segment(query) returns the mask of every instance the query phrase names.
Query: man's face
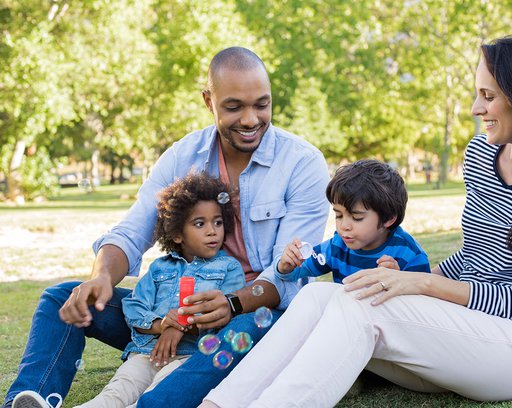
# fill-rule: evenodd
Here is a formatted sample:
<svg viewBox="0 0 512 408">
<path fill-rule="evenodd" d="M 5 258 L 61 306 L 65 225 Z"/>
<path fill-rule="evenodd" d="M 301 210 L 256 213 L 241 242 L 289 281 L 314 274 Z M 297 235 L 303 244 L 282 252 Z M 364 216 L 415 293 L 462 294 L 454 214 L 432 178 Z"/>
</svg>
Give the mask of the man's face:
<svg viewBox="0 0 512 408">
<path fill-rule="evenodd" d="M 221 137 L 221 142 L 225 153 L 234 152 L 252 153 L 256 150 L 271 120 L 272 101 L 269 79 L 264 69 L 259 66 L 252 69 L 240 71 L 226 68 L 220 68 L 213 78 L 213 89 L 204 92 L 203 97 L 206 104 L 213 114 L 218 132 Z"/>
</svg>

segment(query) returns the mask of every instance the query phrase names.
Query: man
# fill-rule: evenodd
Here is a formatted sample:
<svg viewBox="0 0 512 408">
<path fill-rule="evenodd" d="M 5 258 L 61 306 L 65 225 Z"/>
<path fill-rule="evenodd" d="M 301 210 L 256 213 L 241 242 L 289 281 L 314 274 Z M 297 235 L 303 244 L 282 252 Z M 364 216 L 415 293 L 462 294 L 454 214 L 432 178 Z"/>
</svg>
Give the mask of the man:
<svg viewBox="0 0 512 408">
<path fill-rule="evenodd" d="M 121 350 L 131 339 L 120 308 L 120 300 L 130 291 L 114 287 L 127 275 L 136 275 L 140 268 L 142 254 L 154 244 L 152 236 L 156 218 L 157 192 L 193 169 L 218 176 L 230 186 L 235 205 L 238 209 L 235 232 L 226 238 L 225 249 L 241 262 L 248 282 L 258 279 L 245 288 L 225 297 L 219 290 L 194 294 L 188 298 L 190 306 L 180 309 L 180 313 L 196 315 L 188 319 L 200 329 L 221 328 L 249 332 L 256 343 L 268 329 L 256 329 L 251 312 L 262 306 L 285 309 L 299 288 L 296 284 L 275 281 L 271 267 L 272 261 L 294 237 L 299 236 L 316 243 L 322 239 L 328 210 L 324 192 L 329 179 L 326 163 L 321 153 L 307 142 L 271 125 L 272 100 L 270 82 L 264 65 L 257 55 L 245 48 L 233 47 L 219 52 L 211 62 L 208 74 L 208 87 L 203 93 L 204 102 L 214 116 L 215 125 L 187 135 L 164 153 L 139 191 L 138 199 L 122 222 L 93 244 L 97 254 L 90 281 L 65 283 L 46 289 L 36 310 L 18 376 L 6 396 L 6 408 L 20 391 L 31 390 L 38 392 L 21 394 L 18 400 L 27 399 L 37 407 L 47 407 L 45 398 L 52 393 L 66 395 L 76 371 L 75 361 L 80 360 L 86 337 L 94 337 Z M 238 354 L 228 370 L 219 370 L 212 365 L 211 360 L 197 351 L 182 366 L 139 400 L 139 406 L 196 407 L 205 395 L 225 377 L 243 356 Z M 263 288 L 262 296 L 254 296 L 252 289 L 257 284 Z M 274 319 L 279 317 L 280 311 L 274 311 Z"/>
</svg>

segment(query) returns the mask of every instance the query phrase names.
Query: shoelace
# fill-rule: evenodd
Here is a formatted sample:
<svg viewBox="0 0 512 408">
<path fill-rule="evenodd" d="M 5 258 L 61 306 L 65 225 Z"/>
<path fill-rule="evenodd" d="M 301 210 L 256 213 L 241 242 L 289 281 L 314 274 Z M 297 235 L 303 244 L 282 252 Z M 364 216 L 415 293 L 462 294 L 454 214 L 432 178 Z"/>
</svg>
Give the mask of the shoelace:
<svg viewBox="0 0 512 408">
<path fill-rule="evenodd" d="M 61 395 L 57 393 L 53 393 L 47 396 L 46 401 L 49 407 L 52 408 L 60 408 L 62 405 L 62 400 L 63 402 Z M 50 398 L 57 398 L 58 400 L 57 404 L 55 406 L 50 403 Z"/>
</svg>

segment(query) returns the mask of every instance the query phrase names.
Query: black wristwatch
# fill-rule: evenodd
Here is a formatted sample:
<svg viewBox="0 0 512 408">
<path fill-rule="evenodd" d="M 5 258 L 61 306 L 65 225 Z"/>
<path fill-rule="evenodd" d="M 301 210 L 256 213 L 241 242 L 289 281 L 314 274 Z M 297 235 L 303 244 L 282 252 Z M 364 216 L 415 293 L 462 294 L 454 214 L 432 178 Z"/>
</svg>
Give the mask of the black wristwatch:
<svg viewBox="0 0 512 408">
<path fill-rule="evenodd" d="M 225 297 L 226 297 L 231 310 L 232 316 L 233 317 L 237 316 L 243 312 L 243 308 L 239 298 L 237 295 L 233 294 L 226 294 Z"/>
</svg>

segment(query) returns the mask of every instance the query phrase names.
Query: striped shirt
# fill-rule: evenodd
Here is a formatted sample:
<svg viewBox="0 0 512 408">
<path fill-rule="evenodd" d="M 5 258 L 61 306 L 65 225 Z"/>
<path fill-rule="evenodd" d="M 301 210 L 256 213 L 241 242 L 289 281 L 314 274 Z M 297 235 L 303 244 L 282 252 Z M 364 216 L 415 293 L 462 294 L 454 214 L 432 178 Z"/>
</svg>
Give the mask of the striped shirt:
<svg viewBox="0 0 512 408">
<path fill-rule="evenodd" d="M 274 271 L 279 278 L 288 281 L 293 281 L 305 277 L 316 277 L 332 271 L 334 282 L 341 283 L 343 278 L 362 269 L 377 268 L 377 261 L 381 256 L 386 255 L 393 257 L 399 264 L 400 270 L 407 271 L 430 272 L 430 268 L 427 255 L 413 237 L 401 228 L 397 226 L 390 234 L 385 243 L 371 250 L 353 250 L 347 247 L 336 231 L 333 237 L 315 246 L 314 252 L 325 256 L 326 264 L 321 266 L 313 256 L 305 260 L 301 266 L 286 274 L 282 274 L 277 271 L 280 256 L 274 260 Z"/>
<path fill-rule="evenodd" d="M 477 135 L 469 143 L 466 150 L 464 166 L 464 178 L 466 189 L 466 201 L 462 217 L 462 226 L 464 241 L 463 248 L 438 265 L 445 276 L 452 279 L 468 282 L 470 286 L 470 295 L 467 307 L 504 318 L 512 318 L 512 251 L 507 246 L 507 235 L 512 223 L 512 187 L 504 182 L 497 170 L 497 157 L 503 146 L 487 144 L 485 135 Z"/>
</svg>

